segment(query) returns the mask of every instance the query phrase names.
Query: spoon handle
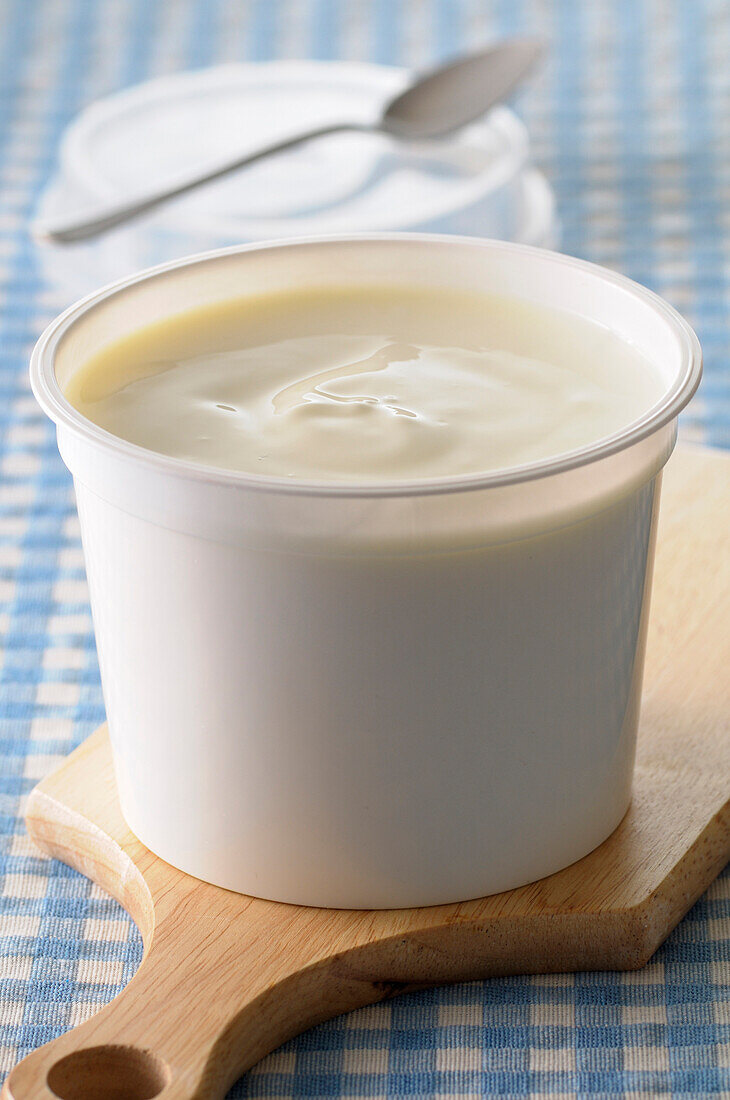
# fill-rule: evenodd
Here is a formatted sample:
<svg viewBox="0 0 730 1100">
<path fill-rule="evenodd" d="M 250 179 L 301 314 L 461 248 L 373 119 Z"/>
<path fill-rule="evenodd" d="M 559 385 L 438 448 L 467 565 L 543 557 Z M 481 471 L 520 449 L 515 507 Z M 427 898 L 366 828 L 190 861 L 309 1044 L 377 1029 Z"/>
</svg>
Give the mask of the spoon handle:
<svg viewBox="0 0 730 1100">
<path fill-rule="evenodd" d="M 41 221 L 33 224 L 33 233 L 36 238 L 55 243 L 65 244 L 85 240 L 108 231 L 206 183 L 216 180 L 266 157 L 289 149 L 313 139 L 338 132 L 352 130 L 365 131 L 378 128 L 363 124 L 344 122 L 330 125 L 302 133 L 221 164 L 214 168 L 188 175 L 171 184 L 137 197 L 127 203 L 115 203 L 98 207 L 91 213 L 80 217 L 77 213 L 69 219 L 49 222 Z"/>
</svg>

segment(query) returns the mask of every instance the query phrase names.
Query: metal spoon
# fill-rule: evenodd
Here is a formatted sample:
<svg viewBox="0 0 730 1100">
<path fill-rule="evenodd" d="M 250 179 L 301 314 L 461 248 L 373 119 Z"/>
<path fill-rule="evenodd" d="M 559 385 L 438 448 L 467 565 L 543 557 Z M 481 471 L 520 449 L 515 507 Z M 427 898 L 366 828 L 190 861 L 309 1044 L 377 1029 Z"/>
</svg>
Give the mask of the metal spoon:
<svg viewBox="0 0 730 1100">
<path fill-rule="evenodd" d="M 312 139 L 344 131 L 362 131 L 381 132 L 402 140 L 421 140 L 443 136 L 474 120 L 510 94 L 532 68 L 542 53 L 542 45 L 533 39 L 513 39 L 455 60 L 424 75 L 387 104 L 379 120 L 371 124 L 343 121 L 300 134 L 204 171 L 200 171 L 121 204 L 114 203 L 56 223 L 35 223 L 32 228 L 36 238 L 57 243 L 69 243 L 93 237 L 141 215 L 178 196 L 273 154 L 289 149 Z"/>
</svg>

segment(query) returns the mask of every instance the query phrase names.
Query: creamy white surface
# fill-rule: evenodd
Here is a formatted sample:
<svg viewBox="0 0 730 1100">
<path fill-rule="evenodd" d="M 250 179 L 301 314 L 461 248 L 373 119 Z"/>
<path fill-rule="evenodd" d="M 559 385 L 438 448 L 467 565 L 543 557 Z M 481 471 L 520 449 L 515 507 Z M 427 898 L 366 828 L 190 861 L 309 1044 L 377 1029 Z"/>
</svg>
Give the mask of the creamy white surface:
<svg viewBox="0 0 730 1100">
<path fill-rule="evenodd" d="M 410 287 L 325 289 L 236 300 L 169 319 L 104 349 L 78 371 L 67 387 L 67 399 L 88 418 L 114 434 L 151 450 L 213 466 L 280 477 L 357 482 L 472 474 L 517 466 L 568 452 L 615 433 L 647 411 L 661 397 L 662 385 L 652 367 L 636 350 L 598 325 L 512 299 Z"/>
</svg>

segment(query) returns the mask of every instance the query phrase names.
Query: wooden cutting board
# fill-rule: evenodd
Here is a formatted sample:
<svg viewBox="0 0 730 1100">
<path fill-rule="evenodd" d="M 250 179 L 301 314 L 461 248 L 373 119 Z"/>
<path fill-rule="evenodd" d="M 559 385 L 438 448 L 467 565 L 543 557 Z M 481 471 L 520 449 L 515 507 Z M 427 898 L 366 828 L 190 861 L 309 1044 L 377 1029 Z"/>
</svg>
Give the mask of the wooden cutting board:
<svg viewBox="0 0 730 1100">
<path fill-rule="evenodd" d="M 180 873 L 145 849 L 128 830 L 119 810 L 106 731 L 99 730 L 31 793 L 27 816 L 29 831 L 44 851 L 80 870 L 117 897 L 139 925 L 145 949 L 142 966 L 124 991 L 92 1019 L 28 1056 L 11 1074 L 1 1095 L 7 1100 L 152 1100 L 209 1100 L 222 1097 L 238 1076 L 289 1037 L 334 1015 L 422 985 L 521 973 L 636 968 L 644 964 L 730 857 L 730 456 L 687 448 L 674 456 L 666 470 L 633 804 L 619 829 L 596 851 L 568 869 L 521 889 L 461 904 L 397 911 L 337 911 L 290 906 L 230 893 Z"/>
</svg>

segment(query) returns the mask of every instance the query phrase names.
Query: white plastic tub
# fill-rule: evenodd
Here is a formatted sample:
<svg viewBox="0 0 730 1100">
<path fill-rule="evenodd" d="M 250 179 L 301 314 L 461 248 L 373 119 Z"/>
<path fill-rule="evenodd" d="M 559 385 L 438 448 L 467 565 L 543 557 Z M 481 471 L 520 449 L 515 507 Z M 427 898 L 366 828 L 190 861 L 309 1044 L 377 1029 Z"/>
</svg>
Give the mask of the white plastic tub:
<svg viewBox="0 0 730 1100">
<path fill-rule="evenodd" d="M 390 907 L 435 904 L 501 891 L 547 875 L 583 856 L 607 837 L 626 811 L 630 796 L 661 470 L 675 443 L 677 415 L 698 385 L 701 370 L 698 340 L 680 316 L 654 295 L 617 275 L 574 259 L 521 246 L 467 239 L 395 235 L 286 243 L 210 253 L 143 273 L 85 299 L 52 324 L 38 343 L 30 366 L 34 392 L 57 426 L 60 452 L 74 475 L 108 717 L 123 812 L 137 837 L 171 864 L 221 886 L 282 901 L 332 907 Z M 109 435 L 79 415 L 62 397 L 62 383 L 100 346 L 135 327 L 199 304 L 255 291 L 331 282 L 333 271 L 341 284 L 378 280 L 498 291 L 578 313 L 613 329 L 652 359 L 665 382 L 665 396 L 647 415 L 610 439 L 558 459 L 490 475 L 357 487 L 264 478 L 209 469 L 155 454 Z"/>
</svg>

